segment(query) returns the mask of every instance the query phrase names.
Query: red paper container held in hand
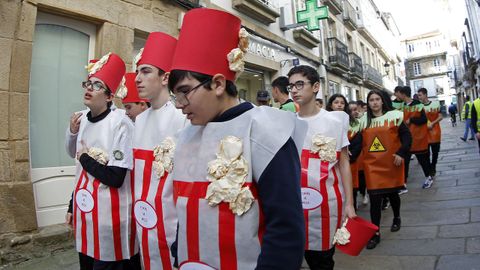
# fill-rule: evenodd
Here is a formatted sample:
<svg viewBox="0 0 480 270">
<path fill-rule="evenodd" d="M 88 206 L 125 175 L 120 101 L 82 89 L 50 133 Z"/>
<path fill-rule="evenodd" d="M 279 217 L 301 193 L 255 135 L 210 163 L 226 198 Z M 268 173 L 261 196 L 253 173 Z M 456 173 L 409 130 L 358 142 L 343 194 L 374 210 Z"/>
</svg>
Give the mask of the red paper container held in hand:
<svg viewBox="0 0 480 270">
<path fill-rule="evenodd" d="M 348 223 L 347 221 L 346 228 L 350 234 L 350 242 L 344 245 L 336 244 L 336 248 L 340 250 L 344 253 L 353 256 L 358 256 L 362 250 L 366 245 L 373 235 L 377 232 L 379 228 L 377 226 L 362 218 L 358 216 L 352 219 L 348 218 Z"/>
</svg>

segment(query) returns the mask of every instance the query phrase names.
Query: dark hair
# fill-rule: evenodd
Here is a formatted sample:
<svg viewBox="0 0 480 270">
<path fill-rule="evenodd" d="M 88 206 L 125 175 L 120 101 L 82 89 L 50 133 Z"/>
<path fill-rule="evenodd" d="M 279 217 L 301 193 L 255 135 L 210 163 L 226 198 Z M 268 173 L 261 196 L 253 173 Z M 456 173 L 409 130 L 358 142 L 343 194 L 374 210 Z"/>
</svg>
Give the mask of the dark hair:
<svg viewBox="0 0 480 270">
<path fill-rule="evenodd" d="M 145 103 L 146 104 L 148 108 L 152 106 L 151 105 L 150 102 L 140 101 L 142 102 L 135 102 L 135 104 L 139 105 L 141 103 Z"/>
<path fill-rule="evenodd" d="M 468 100 L 470 100 L 470 96 L 468 95 L 466 95 L 466 100 L 470 101 Z"/>
<path fill-rule="evenodd" d="M 112 92 L 107 85 L 105 85 L 104 94 L 109 97 L 112 95 Z M 113 103 L 112 101 L 108 101 L 107 104 L 107 108 L 110 108 L 111 107 Z"/>
<path fill-rule="evenodd" d="M 169 76 L 168 86 L 171 91 L 173 91 L 174 86 L 179 82 L 184 79 L 189 77 L 197 80 L 200 82 L 204 82 L 212 79 L 214 77 L 212 76 L 196 72 L 181 70 L 172 70 Z M 237 90 L 235 84 L 229 80 L 226 80 L 226 91 L 228 95 L 233 97 L 237 97 Z M 209 84 L 205 84 L 204 87 L 208 89 L 211 89 Z"/>
<path fill-rule="evenodd" d="M 304 65 L 294 66 L 288 73 L 287 76 L 290 77 L 295 74 L 300 74 L 304 76 L 309 80 L 312 85 L 315 83 L 320 81 L 320 78 L 318 72 L 312 67 Z"/>
<path fill-rule="evenodd" d="M 402 87 L 403 86 L 396 86 L 394 89 L 395 94 L 396 92 L 400 92 Z"/>
<path fill-rule="evenodd" d="M 316 98 L 316 101 L 323 105 L 323 99 L 319 98 Z"/>
<path fill-rule="evenodd" d="M 421 88 L 416 91 L 425 95 L 427 95 L 428 92 L 426 88 Z"/>
<path fill-rule="evenodd" d="M 329 111 L 333 111 L 332 106 L 333 103 L 336 98 L 340 98 L 344 100 L 344 105 L 345 103 L 344 109 L 343 111 L 349 115 L 349 121 L 352 126 L 357 121 L 352 115 L 348 105 L 349 104 L 347 100 L 344 95 L 338 94 L 334 94 L 329 98 L 326 106 L 326 110 Z"/>
<path fill-rule="evenodd" d="M 393 110 L 393 108 L 391 104 L 391 101 L 388 95 L 385 91 L 378 90 L 374 89 L 369 92 L 367 96 L 367 105 L 371 95 L 375 94 L 381 97 L 382 101 L 382 113 L 384 114 L 389 111 Z M 374 116 L 370 106 L 367 106 L 367 128 L 370 127 L 371 123 L 371 119 L 375 117 Z"/>
<path fill-rule="evenodd" d="M 405 96 L 411 97 L 411 90 L 410 86 L 404 86 L 400 88 L 399 92 L 402 94 L 407 95 Z"/>
<path fill-rule="evenodd" d="M 288 94 L 287 85 L 288 87 L 289 82 L 288 78 L 285 76 L 281 76 L 273 80 L 271 85 L 272 87 L 276 87 L 284 94 Z"/>
<path fill-rule="evenodd" d="M 351 101 L 347 104 L 350 105 L 357 105 L 358 107 L 358 101 Z"/>
<path fill-rule="evenodd" d="M 361 100 L 357 100 L 356 103 L 357 105 L 362 107 L 368 104 L 366 104 L 366 103 Z"/>
</svg>

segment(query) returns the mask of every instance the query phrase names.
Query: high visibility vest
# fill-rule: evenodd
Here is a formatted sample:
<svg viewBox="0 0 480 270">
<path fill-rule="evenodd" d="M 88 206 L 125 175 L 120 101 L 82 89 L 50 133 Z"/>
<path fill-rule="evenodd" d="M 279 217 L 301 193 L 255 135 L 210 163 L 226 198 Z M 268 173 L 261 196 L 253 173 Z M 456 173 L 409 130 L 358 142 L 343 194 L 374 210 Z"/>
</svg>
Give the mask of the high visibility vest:
<svg viewBox="0 0 480 270">
<path fill-rule="evenodd" d="M 472 104 L 474 104 L 470 101 L 468 101 L 464 104 L 461 115 L 461 119 L 471 119 L 471 112 Z M 465 115 L 466 110 L 467 108 L 467 104 L 468 106 L 468 112 L 466 116 Z"/>
<path fill-rule="evenodd" d="M 441 106 L 439 102 L 437 101 L 432 101 L 428 104 L 424 104 L 424 109 L 429 123 L 434 121 L 439 118 Z M 428 142 L 431 143 L 439 143 L 441 140 L 441 129 L 439 123 L 436 123 L 431 130 L 428 131 Z"/>
<path fill-rule="evenodd" d="M 473 102 L 473 106 L 475 106 L 475 108 L 477 116 L 477 124 L 476 122 L 477 127 L 477 131 L 479 131 L 480 133 L 480 98 L 478 98 Z"/>
</svg>

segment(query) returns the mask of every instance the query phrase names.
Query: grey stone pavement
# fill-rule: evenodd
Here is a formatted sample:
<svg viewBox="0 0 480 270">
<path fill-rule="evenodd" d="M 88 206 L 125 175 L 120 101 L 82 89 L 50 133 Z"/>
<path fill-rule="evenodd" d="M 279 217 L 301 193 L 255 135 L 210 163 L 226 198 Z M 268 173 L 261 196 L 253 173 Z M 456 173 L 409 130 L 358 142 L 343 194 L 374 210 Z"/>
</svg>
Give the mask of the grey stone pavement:
<svg viewBox="0 0 480 270">
<path fill-rule="evenodd" d="M 382 239 L 379 245 L 373 250 L 364 250 L 358 257 L 350 257 L 337 251 L 335 257 L 336 264 L 335 269 L 379 269 L 386 270 L 390 269 L 441 270 L 446 269 L 465 270 L 480 269 L 480 158 L 476 141 L 463 142 L 458 138 L 463 135 L 464 122 L 459 122 L 457 127 L 451 127 L 448 117 L 442 121 L 442 144 L 438 163 L 436 180 L 431 189 L 425 190 L 421 188 L 424 178 L 417 160 L 411 161 L 410 178 L 408 186 L 409 192 L 401 196 L 402 202 L 401 212 L 402 226 L 400 231 L 393 233 L 389 230 L 393 216 L 390 208 L 382 212 L 382 224 L 381 229 Z M 31 270 L 35 269 L 62 270 L 78 269 L 77 255 L 73 249 L 56 253 L 50 257 L 31 260 L 16 266 L 3 269 L 14 269 Z M 358 214 L 369 219 L 368 206 L 361 206 Z"/>
</svg>

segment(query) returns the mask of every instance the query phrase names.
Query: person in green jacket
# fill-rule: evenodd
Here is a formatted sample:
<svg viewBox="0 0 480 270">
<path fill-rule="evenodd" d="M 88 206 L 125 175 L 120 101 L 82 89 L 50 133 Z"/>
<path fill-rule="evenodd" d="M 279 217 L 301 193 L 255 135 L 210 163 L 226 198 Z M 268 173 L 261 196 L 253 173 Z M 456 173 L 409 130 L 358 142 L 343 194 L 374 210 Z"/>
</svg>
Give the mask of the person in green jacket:
<svg viewBox="0 0 480 270">
<path fill-rule="evenodd" d="M 284 76 L 281 76 L 277 78 L 272 82 L 272 96 L 274 100 L 274 102 L 282 104 L 280 106 L 281 111 L 282 110 L 296 112 L 297 110 L 295 104 L 292 99 L 289 98 L 289 93 L 287 89 L 287 85 L 289 84 L 288 78 Z"/>
<path fill-rule="evenodd" d="M 466 101 L 463 107 L 461 114 L 461 120 L 465 120 L 466 124 L 465 125 L 465 129 L 464 136 L 459 138 L 464 141 L 467 141 L 469 130 L 471 134 L 471 136 L 469 140 L 475 140 L 475 135 L 474 131 L 471 127 L 472 103 L 473 104 L 470 99 L 470 96 L 466 95 Z"/>
</svg>

